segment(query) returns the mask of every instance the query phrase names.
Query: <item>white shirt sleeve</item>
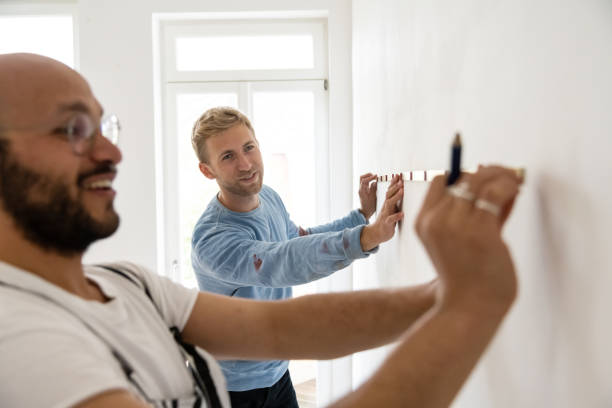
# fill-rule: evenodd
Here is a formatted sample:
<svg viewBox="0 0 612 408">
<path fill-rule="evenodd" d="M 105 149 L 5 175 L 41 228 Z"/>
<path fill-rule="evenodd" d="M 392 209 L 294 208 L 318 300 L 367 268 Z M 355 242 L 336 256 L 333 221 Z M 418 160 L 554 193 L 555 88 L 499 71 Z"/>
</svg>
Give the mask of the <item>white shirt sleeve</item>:
<svg viewBox="0 0 612 408">
<path fill-rule="evenodd" d="M 13 407 L 68 407 L 94 395 L 114 389 L 129 389 L 129 385 L 121 369 L 105 345 L 83 332 L 82 323 L 58 319 L 51 312 L 27 317 L 30 321 L 34 318 L 39 320 L 36 330 L 29 330 L 28 326 L 10 325 L 10 332 L 4 332 L 0 337 L 0 399 L 2 406 Z"/>
</svg>

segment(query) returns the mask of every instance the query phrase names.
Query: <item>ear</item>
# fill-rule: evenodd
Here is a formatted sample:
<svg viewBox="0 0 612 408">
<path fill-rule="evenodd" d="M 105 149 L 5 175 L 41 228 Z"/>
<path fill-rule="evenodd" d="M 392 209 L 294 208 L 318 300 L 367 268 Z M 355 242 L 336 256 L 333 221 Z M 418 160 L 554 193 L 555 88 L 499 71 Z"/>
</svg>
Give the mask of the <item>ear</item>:
<svg viewBox="0 0 612 408">
<path fill-rule="evenodd" d="M 200 162 L 199 165 L 199 169 L 202 174 L 206 177 L 211 180 L 216 179 L 216 175 L 214 173 L 212 169 L 208 164 Z"/>
</svg>

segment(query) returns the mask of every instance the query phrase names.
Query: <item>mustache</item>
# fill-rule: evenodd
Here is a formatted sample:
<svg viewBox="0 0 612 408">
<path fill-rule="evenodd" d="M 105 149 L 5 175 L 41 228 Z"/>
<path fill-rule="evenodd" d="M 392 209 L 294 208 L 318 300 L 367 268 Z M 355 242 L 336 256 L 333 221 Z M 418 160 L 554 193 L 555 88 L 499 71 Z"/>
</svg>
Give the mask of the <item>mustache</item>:
<svg viewBox="0 0 612 408">
<path fill-rule="evenodd" d="M 77 180 L 80 185 L 83 180 L 94 175 L 111 173 L 116 174 L 117 172 L 117 166 L 110 162 L 105 162 L 98 165 L 93 169 L 83 173 L 79 175 Z"/>
</svg>

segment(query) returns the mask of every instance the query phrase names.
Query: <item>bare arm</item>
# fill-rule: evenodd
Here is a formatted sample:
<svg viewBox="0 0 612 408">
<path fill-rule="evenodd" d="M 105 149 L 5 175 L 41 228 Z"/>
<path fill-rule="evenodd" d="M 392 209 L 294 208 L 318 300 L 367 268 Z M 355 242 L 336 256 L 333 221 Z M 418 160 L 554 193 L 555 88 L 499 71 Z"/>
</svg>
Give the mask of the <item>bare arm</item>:
<svg viewBox="0 0 612 408">
<path fill-rule="evenodd" d="M 401 289 L 360 291 L 345 293 L 310 295 L 288 300 L 269 302 L 232 298 L 205 293 L 200 293 L 190 317 L 183 331 L 184 339 L 205 349 L 219 358 L 262 359 L 327 359 L 334 358 L 394 341 L 415 321 L 434 304 L 436 281 L 430 283 Z"/>
</svg>

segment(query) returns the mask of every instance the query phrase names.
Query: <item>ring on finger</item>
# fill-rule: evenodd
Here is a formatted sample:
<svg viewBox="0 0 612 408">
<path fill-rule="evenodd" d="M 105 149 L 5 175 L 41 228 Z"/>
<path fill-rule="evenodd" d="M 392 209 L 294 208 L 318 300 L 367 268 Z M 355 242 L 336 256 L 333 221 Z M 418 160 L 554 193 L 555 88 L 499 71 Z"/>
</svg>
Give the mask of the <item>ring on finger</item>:
<svg viewBox="0 0 612 408">
<path fill-rule="evenodd" d="M 471 202 L 475 201 L 475 194 L 469 191 L 469 186 L 467 182 L 462 182 L 455 185 L 453 185 L 447 188 L 448 192 L 452 195 L 456 197 L 464 199 Z"/>
<path fill-rule="evenodd" d="M 478 199 L 477 198 L 474 204 L 476 208 L 486 211 L 497 217 L 499 216 L 501 212 L 501 207 L 489 201 L 482 199 Z"/>
</svg>

